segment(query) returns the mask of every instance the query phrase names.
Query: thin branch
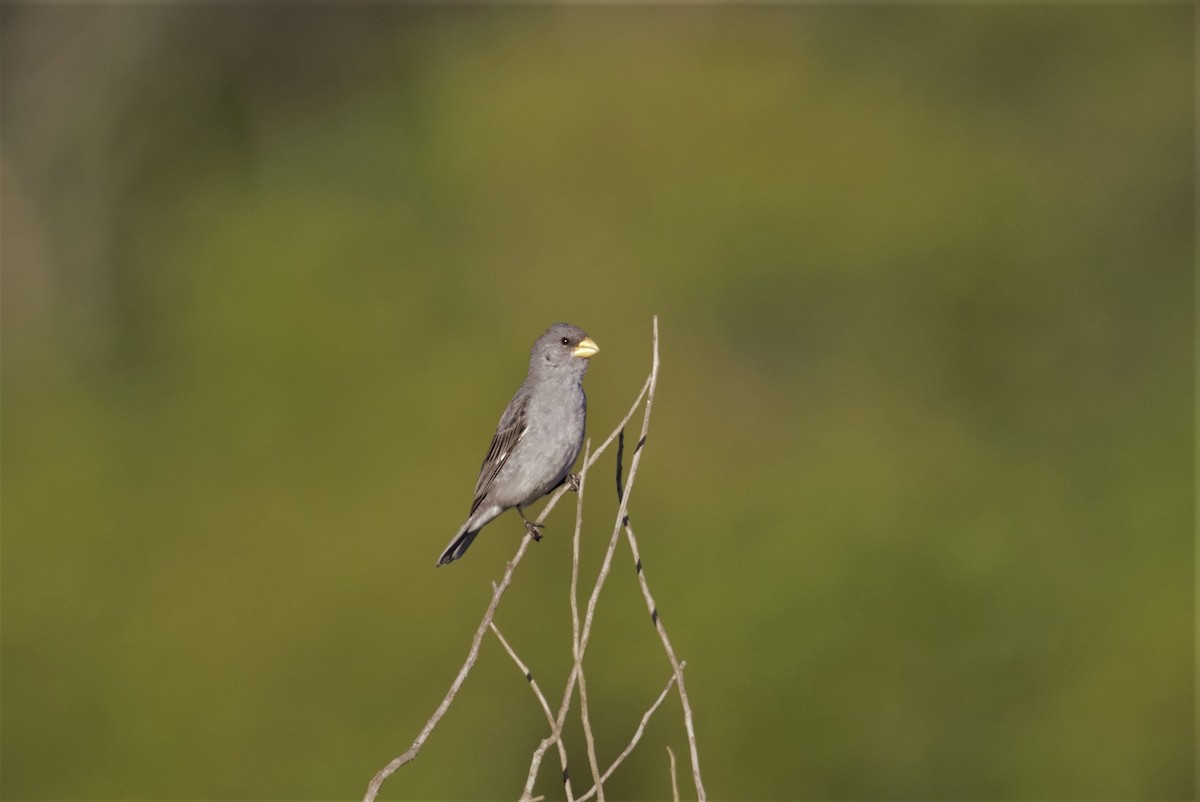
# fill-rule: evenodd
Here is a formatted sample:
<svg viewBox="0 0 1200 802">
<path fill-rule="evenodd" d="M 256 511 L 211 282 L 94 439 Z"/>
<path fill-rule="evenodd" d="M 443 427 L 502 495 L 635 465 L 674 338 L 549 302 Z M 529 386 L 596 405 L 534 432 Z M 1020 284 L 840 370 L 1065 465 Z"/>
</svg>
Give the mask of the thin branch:
<svg viewBox="0 0 1200 802">
<path fill-rule="evenodd" d="M 671 776 L 672 790 L 673 794 L 672 796 L 673 802 L 679 802 L 679 794 L 677 780 L 676 761 L 674 753 L 670 746 L 666 747 L 669 755 Z"/>
<path fill-rule="evenodd" d="M 688 739 L 693 778 L 699 802 L 705 802 L 706 797 L 701 776 L 692 710 L 688 699 L 683 676 L 683 664 L 678 661 L 648 586 L 633 529 L 626 518 L 624 527 L 634 560 L 638 580 L 652 620 L 677 679 L 679 696 L 683 707 L 685 728 Z"/>
<path fill-rule="evenodd" d="M 571 588 L 571 601 L 573 636 L 572 640 L 574 667 L 578 682 L 581 721 L 584 732 L 589 764 L 597 790 L 598 802 L 604 802 L 599 766 L 595 750 L 595 739 L 591 725 L 580 636 L 580 625 L 577 598 L 577 586 L 583 504 L 584 482 L 582 477 L 579 483 L 576 514 L 576 524 L 573 539 L 573 554 Z M 562 748 L 561 737 L 557 744 Z"/>
<path fill-rule="evenodd" d="M 601 781 L 607 781 L 614 771 L 632 752 L 640 740 L 650 719 L 665 699 L 676 680 L 673 673 L 663 690 L 643 716 L 629 743 L 608 768 L 601 777 Z M 597 793 L 595 786 L 579 798 L 576 802 L 585 802 Z"/>
<path fill-rule="evenodd" d="M 578 689 L 580 701 L 580 716 L 584 731 L 586 747 L 598 802 L 604 802 L 602 779 L 596 755 L 594 736 L 591 727 L 587 701 L 587 687 L 581 662 L 576 672 L 578 680 Z M 561 737 L 558 742 L 561 744 Z"/>
<path fill-rule="evenodd" d="M 521 659 L 494 623 L 489 623 L 490 629 L 513 660 L 530 685 L 550 723 L 553 723 L 553 714 L 546 699 L 527 665 Z"/>
<path fill-rule="evenodd" d="M 578 646 L 580 635 L 580 622 L 578 602 L 578 587 L 579 567 L 582 521 L 582 515 L 585 475 L 581 473 L 577 500 L 576 519 L 572 542 L 572 567 L 570 587 L 570 608 L 572 616 L 572 634 L 573 652 L 578 658 Z M 584 463 L 588 465 L 588 459 L 590 448 L 590 439 L 585 442 L 584 457 Z"/>
</svg>

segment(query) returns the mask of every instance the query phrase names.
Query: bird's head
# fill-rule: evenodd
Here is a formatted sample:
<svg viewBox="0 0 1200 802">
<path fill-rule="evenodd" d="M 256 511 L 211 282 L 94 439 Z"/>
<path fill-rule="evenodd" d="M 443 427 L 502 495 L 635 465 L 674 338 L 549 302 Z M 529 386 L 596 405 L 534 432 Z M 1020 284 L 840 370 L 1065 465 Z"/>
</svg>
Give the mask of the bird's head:
<svg viewBox="0 0 1200 802">
<path fill-rule="evenodd" d="M 549 328 L 534 344 L 531 354 L 530 366 L 531 372 L 544 373 L 556 373 L 564 371 L 581 375 L 586 369 L 589 359 L 599 351 L 598 346 L 581 328 L 565 323 L 556 323 Z"/>
</svg>

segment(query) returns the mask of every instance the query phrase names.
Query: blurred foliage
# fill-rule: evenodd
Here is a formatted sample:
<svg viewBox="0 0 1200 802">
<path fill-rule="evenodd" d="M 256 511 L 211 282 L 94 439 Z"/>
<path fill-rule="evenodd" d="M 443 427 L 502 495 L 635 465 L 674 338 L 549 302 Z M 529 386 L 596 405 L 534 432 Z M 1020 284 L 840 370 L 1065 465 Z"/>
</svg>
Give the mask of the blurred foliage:
<svg viewBox="0 0 1200 802">
<path fill-rule="evenodd" d="M 354 799 L 377 768 L 406 748 L 444 693 L 521 527 L 506 516 L 492 525 L 463 562 L 434 571 L 434 558 L 464 516 L 479 459 L 538 332 L 560 318 L 584 326 L 603 348 L 588 377 L 592 434 L 607 434 L 647 375 L 651 314 L 661 315 L 664 368 L 655 419 L 632 509 L 661 613 L 688 668 L 708 792 L 716 799 L 1184 798 L 1193 795 L 1193 10 L 1185 4 L 658 7 L 12 4 L 2 6 L 3 147 L 3 796 L 7 799 Z M 545 724 L 516 669 L 493 642 L 419 760 L 384 787 L 390 798 L 502 798 L 516 794 Z M 618 751 L 669 674 L 623 553 L 599 612 L 590 673 L 602 758 Z M 569 504 L 527 561 L 497 621 L 549 691 L 568 669 Z M 666 744 L 685 754 L 677 702 L 670 702 L 612 785 L 612 798 L 667 797 Z M 585 533 L 593 572 L 616 505 L 608 456 L 594 474 Z M 538 791 L 557 794 L 552 766 Z"/>
</svg>

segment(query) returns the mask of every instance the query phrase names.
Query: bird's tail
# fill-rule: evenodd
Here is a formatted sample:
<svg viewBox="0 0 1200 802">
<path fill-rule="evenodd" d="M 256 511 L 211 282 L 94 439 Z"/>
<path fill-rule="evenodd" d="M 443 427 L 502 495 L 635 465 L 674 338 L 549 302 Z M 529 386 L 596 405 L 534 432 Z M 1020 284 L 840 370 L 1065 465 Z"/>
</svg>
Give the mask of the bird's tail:
<svg viewBox="0 0 1200 802">
<path fill-rule="evenodd" d="M 437 564 L 439 566 L 447 564 L 461 557 L 478 534 L 481 528 L 469 529 L 470 520 L 459 531 L 439 558 Z"/>
</svg>

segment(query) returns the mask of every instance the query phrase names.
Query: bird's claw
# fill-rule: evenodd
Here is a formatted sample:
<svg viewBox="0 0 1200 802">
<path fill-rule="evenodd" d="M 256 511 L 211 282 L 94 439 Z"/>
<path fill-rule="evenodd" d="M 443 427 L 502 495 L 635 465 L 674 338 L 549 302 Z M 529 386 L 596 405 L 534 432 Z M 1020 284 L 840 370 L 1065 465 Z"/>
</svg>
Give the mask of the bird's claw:
<svg viewBox="0 0 1200 802">
<path fill-rule="evenodd" d="M 542 534 L 540 530 L 544 528 L 544 525 L 536 522 L 525 519 L 525 527 L 530 537 L 535 541 L 540 541 L 542 538 Z"/>
<path fill-rule="evenodd" d="M 581 486 L 581 478 L 579 474 L 573 473 L 568 473 L 564 481 L 564 483 L 569 491 L 574 492 L 578 492 Z"/>
</svg>

